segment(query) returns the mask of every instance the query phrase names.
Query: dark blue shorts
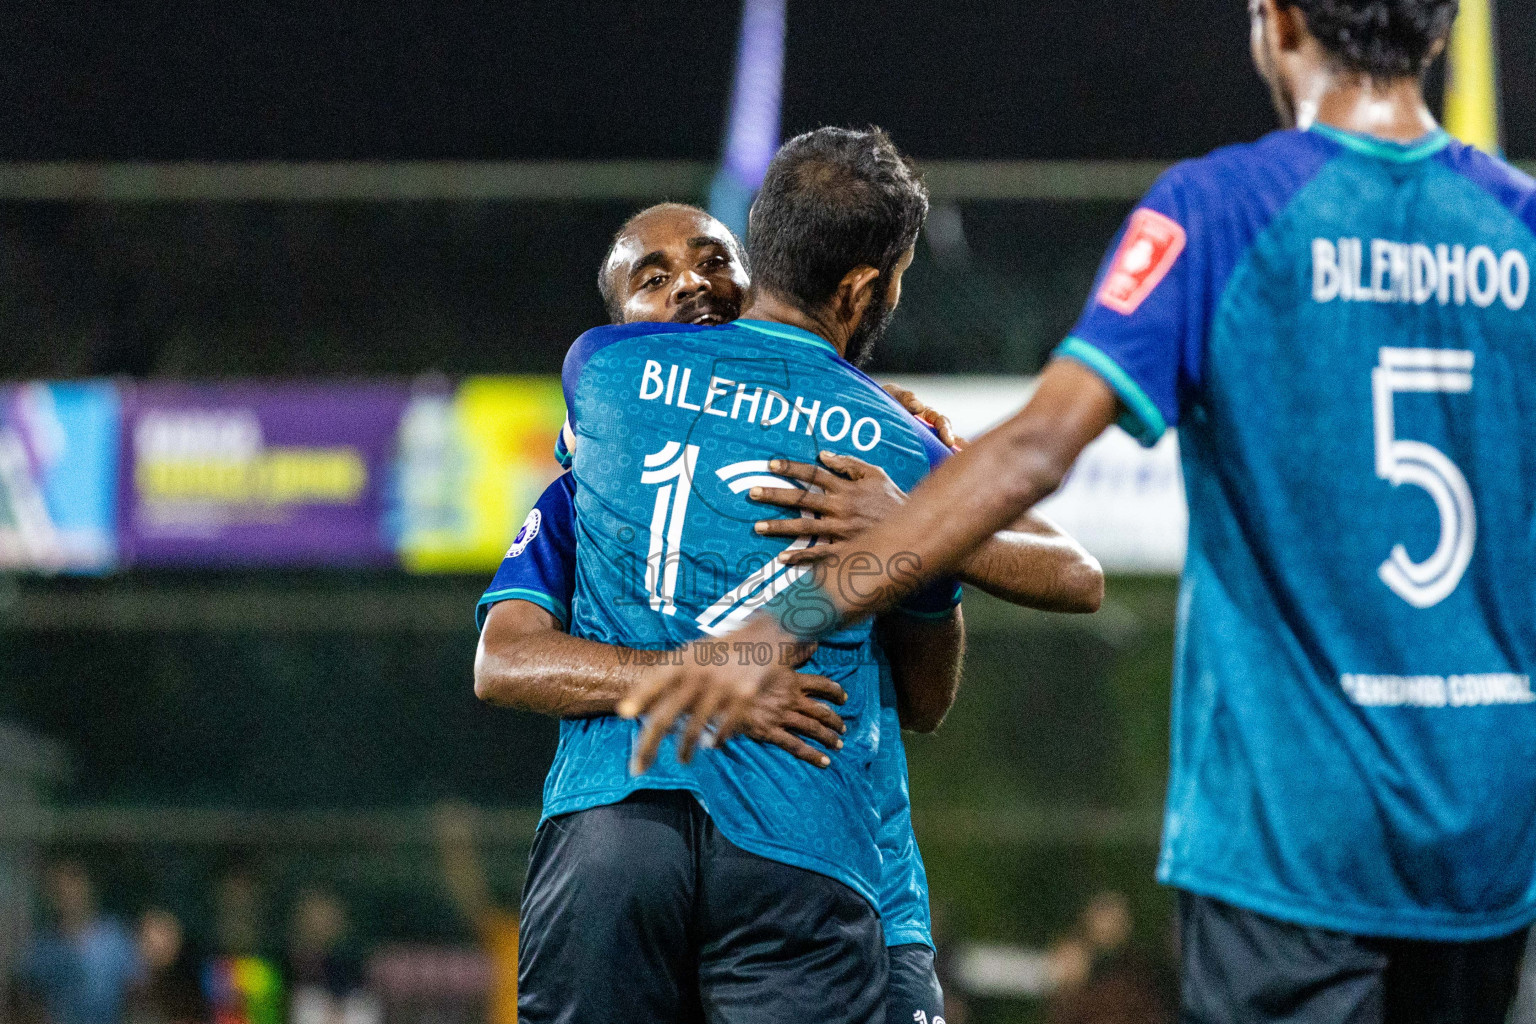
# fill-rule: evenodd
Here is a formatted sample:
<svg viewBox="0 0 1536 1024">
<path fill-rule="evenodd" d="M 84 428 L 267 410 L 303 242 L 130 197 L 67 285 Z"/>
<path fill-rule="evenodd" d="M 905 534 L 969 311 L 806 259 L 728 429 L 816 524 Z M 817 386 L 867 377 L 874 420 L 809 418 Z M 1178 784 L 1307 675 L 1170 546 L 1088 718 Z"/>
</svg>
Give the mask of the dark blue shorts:
<svg viewBox="0 0 1536 1024">
<path fill-rule="evenodd" d="M 1322 1024 L 1503 1024 L 1516 991 L 1527 931 L 1483 942 L 1453 943 L 1370 938 L 1285 923 L 1206 897 L 1180 892 L 1179 901 L 1182 969 L 1181 1024 L 1225 1024 L 1229 1022 Z"/>
<path fill-rule="evenodd" d="M 935 954 L 933 949 L 921 943 L 888 947 L 889 977 L 887 992 L 887 1024 L 944 1024 L 944 998 L 935 967 Z"/>
<path fill-rule="evenodd" d="M 886 1024 L 887 956 L 878 915 L 866 900 L 839 881 L 742 851 L 724 838 L 690 793 L 643 790 L 622 802 L 549 819 L 536 835 L 523 897 L 519 957 L 519 1017 L 522 1024 L 631 1024 L 646 1022 L 725 1024 L 809 1024 L 822 1021 Z"/>
</svg>

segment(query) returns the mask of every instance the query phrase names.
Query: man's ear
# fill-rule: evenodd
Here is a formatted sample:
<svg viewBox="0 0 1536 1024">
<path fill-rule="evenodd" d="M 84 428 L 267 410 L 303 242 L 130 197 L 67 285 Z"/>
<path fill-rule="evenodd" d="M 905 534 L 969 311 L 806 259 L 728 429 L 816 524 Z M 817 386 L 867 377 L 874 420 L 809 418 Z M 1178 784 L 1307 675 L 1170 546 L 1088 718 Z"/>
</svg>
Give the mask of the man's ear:
<svg viewBox="0 0 1536 1024">
<path fill-rule="evenodd" d="M 875 295 L 876 284 L 881 275 L 878 269 L 868 266 L 859 266 L 848 272 L 841 281 L 833 297 L 833 310 L 849 334 L 856 330 Z"/>
<path fill-rule="evenodd" d="M 1278 48 L 1282 52 L 1290 52 L 1300 49 L 1310 33 L 1303 11 L 1300 7 L 1282 3 L 1278 0 L 1265 0 L 1266 14 Z"/>
</svg>

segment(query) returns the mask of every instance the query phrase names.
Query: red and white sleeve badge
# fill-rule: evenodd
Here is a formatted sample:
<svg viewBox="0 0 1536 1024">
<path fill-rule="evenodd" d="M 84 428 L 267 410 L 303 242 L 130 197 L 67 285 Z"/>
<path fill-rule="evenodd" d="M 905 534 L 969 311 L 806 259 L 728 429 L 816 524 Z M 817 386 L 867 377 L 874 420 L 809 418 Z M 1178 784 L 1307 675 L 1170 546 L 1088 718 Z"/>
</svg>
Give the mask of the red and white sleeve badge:
<svg viewBox="0 0 1536 1024">
<path fill-rule="evenodd" d="M 1098 296 L 1099 303 L 1126 316 L 1132 314 L 1157 287 L 1174 265 L 1185 246 L 1187 237 L 1184 228 L 1174 220 L 1151 209 L 1140 208 L 1133 216 Z"/>
</svg>

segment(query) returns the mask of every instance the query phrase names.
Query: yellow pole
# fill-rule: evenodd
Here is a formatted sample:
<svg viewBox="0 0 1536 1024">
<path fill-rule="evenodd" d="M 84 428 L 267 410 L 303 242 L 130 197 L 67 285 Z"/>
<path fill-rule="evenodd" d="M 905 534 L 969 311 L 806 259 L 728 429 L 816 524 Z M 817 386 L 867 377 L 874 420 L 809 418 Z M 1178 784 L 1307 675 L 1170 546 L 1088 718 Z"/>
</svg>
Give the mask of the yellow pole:
<svg viewBox="0 0 1536 1024">
<path fill-rule="evenodd" d="M 1454 136 L 1491 154 L 1501 153 L 1501 143 L 1493 0 L 1461 0 L 1460 13 L 1453 30 L 1449 46 L 1445 114 L 1445 128 Z"/>
</svg>

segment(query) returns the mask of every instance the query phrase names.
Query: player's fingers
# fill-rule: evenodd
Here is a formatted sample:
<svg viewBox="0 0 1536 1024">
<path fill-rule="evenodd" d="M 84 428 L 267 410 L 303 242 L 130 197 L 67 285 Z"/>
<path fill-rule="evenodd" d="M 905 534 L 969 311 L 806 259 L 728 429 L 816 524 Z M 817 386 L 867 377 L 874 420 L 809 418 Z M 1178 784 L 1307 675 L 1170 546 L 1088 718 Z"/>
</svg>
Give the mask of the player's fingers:
<svg viewBox="0 0 1536 1024">
<path fill-rule="evenodd" d="M 952 424 L 948 417 L 935 412 L 929 421 L 937 433 L 940 440 L 944 445 L 953 449 L 957 439 Z"/>
<path fill-rule="evenodd" d="M 715 731 L 710 744 L 715 747 L 722 747 L 739 732 L 744 728 L 751 712 L 752 702 L 751 697 L 737 697 L 727 702 L 721 709 L 714 723 Z"/>
<path fill-rule="evenodd" d="M 631 764 L 631 774 L 636 775 L 644 774 L 653 764 L 663 740 L 672 731 L 678 717 L 689 704 L 694 695 L 691 688 L 678 688 L 666 694 L 647 716 Z"/>
<path fill-rule="evenodd" d="M 722 694 L 713 690 L 706 690 L 691 709 L 692 716 L 688 723 L 678 747 L 678 756 L 681 763 L 686 764 L 690 762 L 704 732 L 722 701 Z"/>
<path fill-rule="evenodd" d="M 771 488 L 753 487 L 748 494 L 753 501 L 785 508 L 811 511 L 820 514 L 830 510 L 830 502 L 825 494 L 793 488 Z"/>
<path fill-rule="evenodd" d="M 783 729 L 779 728 L 771 731 L 764 741 L 781 748 L 793 756 L 814 766 L 825 769 L 831 765 L 831 759 L 825 752 L 815 749 L 803 740 Z"/>
<path fill-rule="evenodd" d="M 837 558 L 834 545 L 828 544 L 799 549 L 787 549 L 778 556 L 778 560 L 785 565 L 796 566 L 808 566 Z"/>
<path fill-rule="evenodd" d="M 647 674 L 617 705 L 616 712 L 621 718 L 634 719 L 644 713 L 671 684 L 675 674 L 669 670 L 659 670 Z"/>
<path fill-rule="evenodd" d="M 841 539 L 844 533 L 832 520 L 799 517 L 795 518 L 763 520 L 757 523 L 754 528 L 757 535 L 794 538 L 805 537 L 820 537 L 832 539 Z"/>
<path fill-rule="evenodd" d="M 803 696 L 797 701 L 793 710 L 797 713 L 815 719 L 835 734 L 842 735 L 846 733 L 846 724 L 836 711 L 820 701 Z"/>
<path fill-rule="evenodd" d="M 789 460 L 778 459 L 769 461 L 769 470 L 776 475 L 824 488 L 837 485 L 837 478 L 820 465 Z"/>
<path fill-rule="evenodd" d="M 815 719 L 797 712 L 790 712 L 785 716 L 784 727 L 833 750 L 841 750 L 843 741 L 838 733 Z"/>
<path fill-rule="evenodd" d="M 876 468 L 871 464 L 852 456 L 827 451 L 820 453 L 821 461 L 841 475 L 853 480 L 862 479 L 870 474 Z"/>
<path fill-rule="evenodd" d="M 885 384 L 884 389 L 910 414 L 921 420 L 930 408 L 911 391 L 893 384 Z"/>
<path fill-rule="evenodd" d="M 823 676 L 807 674 L 800 674 L 799 680 L 803 693 L 811 697 L 829 700 L 839 705 L 846 703 L 848 696 L 845 690 L 838 684 Z"/>
</svg>

